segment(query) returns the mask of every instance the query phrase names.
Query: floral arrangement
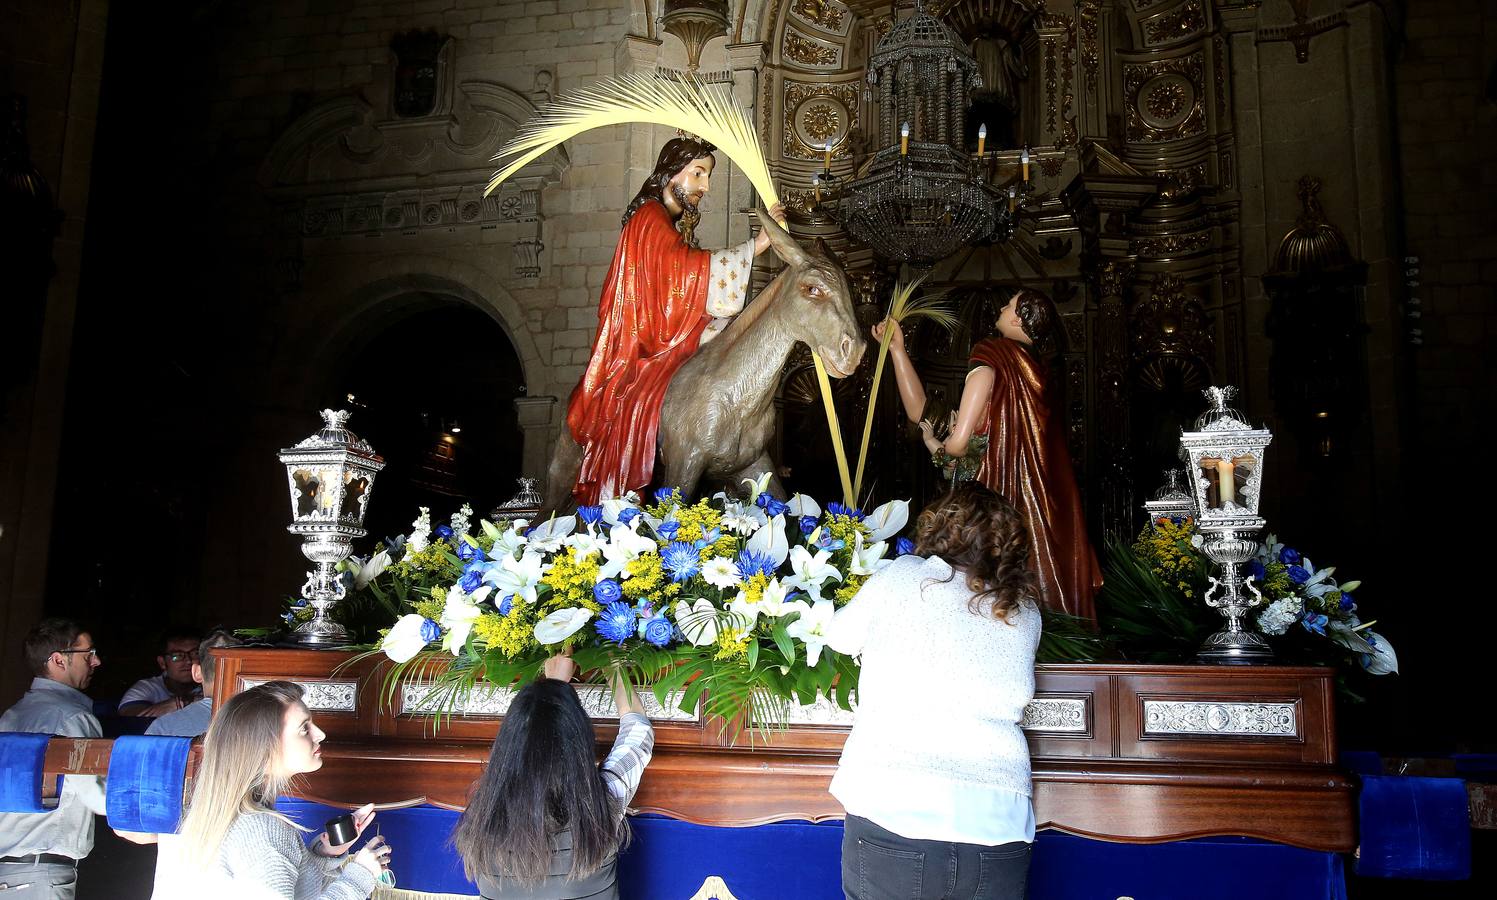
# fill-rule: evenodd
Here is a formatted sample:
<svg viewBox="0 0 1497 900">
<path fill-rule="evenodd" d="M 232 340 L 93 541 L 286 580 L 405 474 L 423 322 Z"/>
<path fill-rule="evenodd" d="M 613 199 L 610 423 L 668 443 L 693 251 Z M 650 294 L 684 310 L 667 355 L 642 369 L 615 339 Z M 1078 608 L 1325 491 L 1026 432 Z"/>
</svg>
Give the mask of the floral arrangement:
<svg viewBox="0 0 1497 900">
<path fill-rule="evenodd" d="M 1249 620 L 1271 641 L 1281 643 L 1294 636 L 1323 647 L 1329 641 L 1351 664 L 1372 675 L 1398 673 L 1397 655 L 1389 642 L 1370 628 L 1376 621 L 1362 622 L 1354 594 L 1360 587 L 1361 581 L 1336 582 L 1334 567 L 1318 568 L 1296 549 L 1284 545 L 1272 533 L 1260 544 L 1256 556 L 1245 565 L 1251 591 L 1261 594 L 1265 602 Z M 1131 549 L 1162 586 L 1186 600 L 1199 600 L 1213 565 L 1201 550 L 1202 540 L 1190 518 L 1161 518 L 1145 529 Z"/>
<path fill-rule="evenodd" d="M 820 694 L 848 709 L 859 671 L 855 662 L 826 648 L 826 632 L 835 610 L 850 600 L 870 575 L 913 548 L 908 539 L 893 540 L 908 521 L 908 501 L 891 501 L 868 513 L 801 495 L 782 501 L 764 492 L 766 479 L 748 484 L 749 498 L 740 501 L 723 495 L 687 504 L 677 490 L 658 489 L 648 505 L 633 494 L 532 525 L 521 520 L 502 527 L 486 521 L 472 534 L 466 512 L 433 532 L 425 509 L 406 542 L 344 565 L 355 589 L 375 592 L 386 607 L 397 596 L 401 615 L 379 640 L 379 648 L 395 665 L 386 682 L 392 685 L 418 666 L 451 657 L 427 702 L 448 710 L 480 681 L 503 686 L 538 673 L 546 657 L 569 651 L 584 671 L 621 663 L 636 682 L 649 683 L 662 704 L 675 692 L 682 709 L 693 709 L 701 698 L 706 713 L 739 728 L 782 723 L 790 702 L 813 703 Z"/>
</svg>

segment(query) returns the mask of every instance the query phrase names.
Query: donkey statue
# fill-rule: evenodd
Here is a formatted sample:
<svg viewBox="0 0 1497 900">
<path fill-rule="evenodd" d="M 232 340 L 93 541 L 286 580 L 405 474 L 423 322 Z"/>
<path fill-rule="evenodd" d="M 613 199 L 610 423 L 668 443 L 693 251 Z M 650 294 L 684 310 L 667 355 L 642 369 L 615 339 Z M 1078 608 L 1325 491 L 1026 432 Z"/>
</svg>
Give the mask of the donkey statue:
<svg viewBox="0 0 1497 900">
<path fill-rule="evenodd" d="M 866 347 L 855 318 L 845 273 L 820 238 L 807 251 L 766 213 L 760 216 L 775 252 L 787 265 L 720 335 L 704 346 L 675 372 L 664 398 L 657 442 L 664 470 L 656 475 L 661 484 L 678 488 L 689 498 L 708 485 L 737 488 L 743 479 L 771 473 L 767 490 L 776 497 L 785 497 L 767 449 L 774 430 L 774 399 L 782 370 L 796 342 L 805 343 L 821 356 L 830 376 L 841 378 L 853 374 Z M 571 505 L 570 493 L 580 469 L 582 450 L 564 425 L 549 468 L 545 511 L 559 511 Z"/>
</svg>

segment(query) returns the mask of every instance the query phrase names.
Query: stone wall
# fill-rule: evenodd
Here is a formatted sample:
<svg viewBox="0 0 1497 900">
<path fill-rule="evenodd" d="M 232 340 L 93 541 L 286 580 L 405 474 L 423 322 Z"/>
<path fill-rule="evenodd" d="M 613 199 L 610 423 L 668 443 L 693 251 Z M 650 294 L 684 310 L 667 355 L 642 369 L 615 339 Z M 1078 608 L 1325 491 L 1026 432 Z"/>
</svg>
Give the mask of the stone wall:
<svg viewBox="0 0 1497 900">
<path fill-rule="evenodd" d="M 23 0 L 0 7 L 0 95 L 14 93 L 24 96 L 28 110 L 25 123 L 32 164 L 49 185 L 53 200 L 64 216 L 51 249 L 55 272 L 43 295 L 17 297 L 13 292 L 0 301 L 6 319 L 0 328 L 17 328 L 39 322 L 39 330 L 15 342 L 28 352 L 35 348 L 37 363 L 14 382 L 0 380 L 0 642 L 7 663 L 0 667 L 0 708 L 9 706 L 29 679 L 14 651 L 28 627 L 41 617 L 53 521 L 58 449 L 61 434 L 88 204 L 108 5 L 107 0 L 78 0 L 63 5 L 52 0 Z M 39 260 L 7 260 L 8 276 L 17 277 L 10 266 Z M 0 290 L 17 291 L 14 280 Z M 44 306 L 21 310 L 21 304 Z"/>
<path fill-rule="evenodd" d="M 1490 348 L 1497 334 L 1497 149 L 1497 4 L 1428 0 L 1407 5 L 1406 43 L 1396 67 L 1399 168 L 1403 184 L 1406 254 L 1418 258 L 1418 286 L 1407 291 L 1421 316 L 1407 324 L 1422 330 L 1422 345 L 1413 350 L 1414 435 L 1418 436 L 1419 469 L 1435 464 L 1441 451 L 1493 437 L 1490 409 L 1497 398 L 1497 366 Z"/>
</svg>

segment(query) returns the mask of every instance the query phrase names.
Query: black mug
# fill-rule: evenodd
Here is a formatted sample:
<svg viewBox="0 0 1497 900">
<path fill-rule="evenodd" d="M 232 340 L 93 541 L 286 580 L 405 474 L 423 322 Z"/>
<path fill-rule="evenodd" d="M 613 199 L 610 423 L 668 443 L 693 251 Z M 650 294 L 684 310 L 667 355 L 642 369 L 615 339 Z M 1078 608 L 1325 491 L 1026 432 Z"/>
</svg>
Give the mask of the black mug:
<svg viewBox="0 0 1497 900">
<path fill-rule="evenodd" d="M 351 843 L 359 836 L 353 813 L 347 813 L 326 822 L 325 827 L 326 838 L 329 846 L 339 846 Z"/>
</svg>

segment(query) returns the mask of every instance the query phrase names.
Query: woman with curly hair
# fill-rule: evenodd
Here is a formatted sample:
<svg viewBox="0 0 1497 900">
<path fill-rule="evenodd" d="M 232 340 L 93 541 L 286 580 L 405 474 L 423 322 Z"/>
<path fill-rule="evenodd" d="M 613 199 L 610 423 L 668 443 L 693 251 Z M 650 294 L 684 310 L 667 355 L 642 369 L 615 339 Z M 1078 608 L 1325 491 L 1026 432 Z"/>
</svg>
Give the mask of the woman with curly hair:
<svg viewBox="0 0 1497 900">
<path fill-rule="evenodd" d="M 841 860 L 843 887 L 847 900 L 891 897 L 954 900 L 1007 900 L 1024 897 L 1034 826 L 1029 755 L 1019 721 L 1034 691 L 1034 663 L 1041 627 L 1024 520 L 1012 504 L 980 483 L 964 483 L 929 505 L 918 518 L 915 549 L 872 576 L 832 623 L 828 644 L 837 651 L 862 656 L 857 716 L 830 789 L 847 812 Z M 963 690 L 931 689 L 932 672 L 945 684 L 961 685 Z"/>
</svg>

